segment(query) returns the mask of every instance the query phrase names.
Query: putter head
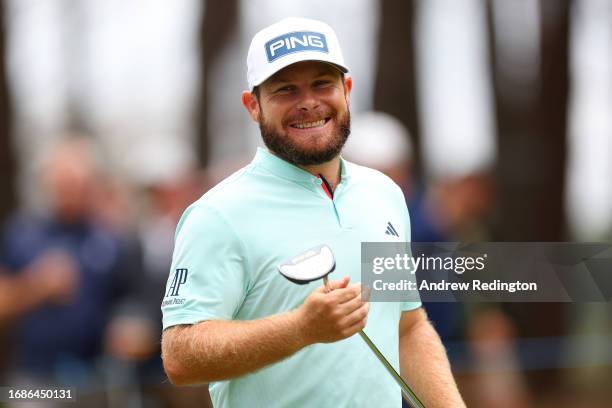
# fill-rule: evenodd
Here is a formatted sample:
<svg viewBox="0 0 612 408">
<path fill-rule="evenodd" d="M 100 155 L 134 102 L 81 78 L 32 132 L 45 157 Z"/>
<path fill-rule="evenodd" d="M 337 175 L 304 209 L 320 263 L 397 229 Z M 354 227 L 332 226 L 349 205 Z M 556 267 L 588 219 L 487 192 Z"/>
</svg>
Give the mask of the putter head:
<svg viewBox="0 0 612 408">
<path fill-rule="evenodd" d="M 335 269 L 335 260 L 331 249 L 326 245 L 321 245 L 310 249 L 287 260 L 278 265 L 279 272 L 287 279 L 297 284 L 305 284 L 325 277 Z"/>
</svg>

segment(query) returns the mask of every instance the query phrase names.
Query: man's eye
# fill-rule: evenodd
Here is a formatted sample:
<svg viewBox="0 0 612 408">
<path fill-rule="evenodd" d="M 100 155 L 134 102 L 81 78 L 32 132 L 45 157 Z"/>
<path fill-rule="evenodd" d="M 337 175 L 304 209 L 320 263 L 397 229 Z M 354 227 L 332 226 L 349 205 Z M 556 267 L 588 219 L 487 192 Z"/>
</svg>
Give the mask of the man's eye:
<svg viewBox="0 0 612 408">
<path fill-rule="evenodd" d="M 314 85 L 317 87 L 324 87 L 330 84 L 331 82 L 332 81 L 324 80 L 319 80 L 314 83 Z"/>
<path fill-rule="evenodd" d="M 289 85 L 280 88 L 275 91 L 275 93 L 287 93 L 292 91 L 294 87 Z"/>
</svg>

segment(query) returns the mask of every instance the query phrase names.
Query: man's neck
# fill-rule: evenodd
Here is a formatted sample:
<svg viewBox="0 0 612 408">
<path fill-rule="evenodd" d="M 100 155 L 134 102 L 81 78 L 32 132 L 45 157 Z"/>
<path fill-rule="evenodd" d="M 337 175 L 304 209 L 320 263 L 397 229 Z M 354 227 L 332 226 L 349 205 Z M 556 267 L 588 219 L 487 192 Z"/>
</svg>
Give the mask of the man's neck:
<svg viewBox="0 0 612 408">
<path fill-rule="evenodd" d="M 316 176 L 322 175 L 327 181 L 330 185 L 333 191 L 337 185 L 340 181 L 340 160 L 339 155 L 333 159 L 331 161 L 316 165 L 304 166 L 298 166 L 308 172 Z"/>
</svg>

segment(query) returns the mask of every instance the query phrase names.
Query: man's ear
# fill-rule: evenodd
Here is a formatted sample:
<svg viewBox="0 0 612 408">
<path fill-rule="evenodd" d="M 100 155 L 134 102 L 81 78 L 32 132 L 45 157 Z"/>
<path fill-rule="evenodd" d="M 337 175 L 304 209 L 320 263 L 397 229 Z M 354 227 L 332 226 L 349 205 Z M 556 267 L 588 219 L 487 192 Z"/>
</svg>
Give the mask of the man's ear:
<svg viewBox="0 0 612 408">
<path fill-rule="evenodd" d="M 352 88 L 352 78 L 350 75 L 346 75 L 344 79 L 344 84 L 345 98 L 347 102 L 347 105 L 351 106 L 350 105 L 350 95 Z"/>
<path fill-rule="evenodd" d="M 259 122 L 260 110 L 259 104 L 257 99 L 255 95 L 251 92 L 247 91 L 243 91 L 242 96 L 242 101 L 243 105 L 251 117 L 255 122 Z"/>
</svg>

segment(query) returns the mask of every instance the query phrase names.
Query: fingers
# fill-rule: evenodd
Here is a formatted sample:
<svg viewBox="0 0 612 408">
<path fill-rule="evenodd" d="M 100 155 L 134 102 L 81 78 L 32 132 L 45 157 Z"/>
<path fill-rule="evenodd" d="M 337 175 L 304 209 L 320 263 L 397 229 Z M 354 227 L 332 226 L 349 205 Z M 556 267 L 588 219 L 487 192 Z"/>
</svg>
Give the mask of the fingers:
<svg viewBox="0 0 612 408">
<path fill-rule="evenodd" d="M 342 278 L 344 279 L 329 282 L 327 286 L 320 286 L 313 291 L 313 294 L 323 295 L 322 299 L 325 299 L 325 303 L 331 306 L 334 305 L 342 305 L 348 302 L 354 301 L 357 302 L 361 301 L 362 297 L 362 283 L 356 283 L 348 286 L 349 277 Z"/>
<path fill-rule="evenodd" d="M 342 289 L 338 289 L 328 295 L 332 298 L 335 303 L 342 304 L 350 301 L 355 298 L 361 298 L 361 283 L 356 283 Z"/>
<path fill-rule="evenodd" d="M 346 302 L 343 303 L 338 306 L 338 311 L 344 315 L 348 315 L 352 313 L 354 311 L 360 308 L 365 302 L 360 295 L 356 295 L 356 296 Z"/>
<path fill-rule="evenodd" d="M 364 328 L 367 322 L 367 318 L 369 311 L 370 305 L 369 303 L 365 303 L 345 317 L 342 323 L 344 327 L 348 327 L 351 332 L 353 333 Z M 353 331 L 351 330 L 356 329 Z"/>
<path fill-rule="evenodd" d="M 329 281 L 326 287 L 327 287 L 328 291 L 330 291 L 338 289 L 346 288 L 350 280 L 350 276 L 346 276 L 339 280 Z"/>
<path fill-rule="evenodd" d="M 305 332 L 309 333 L 310 339 L 313 343 L 320 342 L 324 343 L 337 341 L 348 337 L 365 327 L 369 310 L 369 304 L 362 299 L 362 283 L 348 285 L 349 279 L 344 278 L 330 283 L 335 289 L 330 292 L 325 292 L 320 286 L 311 294 L 300 307 L 299 315 L 304 321 Z"/>
<path fill-rule="evenodd" d="M 347 277 L 338 281 L 333 281 L 335 289 L 332 291 L 328 290 L 330 286 L 331 282 L 327 287 L 321 287 L 317 288 L 316 292 L 325 294 L 327 301 L 331 304 L 343 304 L 357 298 L 357 300 L 361 300 L 361 283 L 357 283 L 347 286 L 349 277 Z"/>
</svg>

